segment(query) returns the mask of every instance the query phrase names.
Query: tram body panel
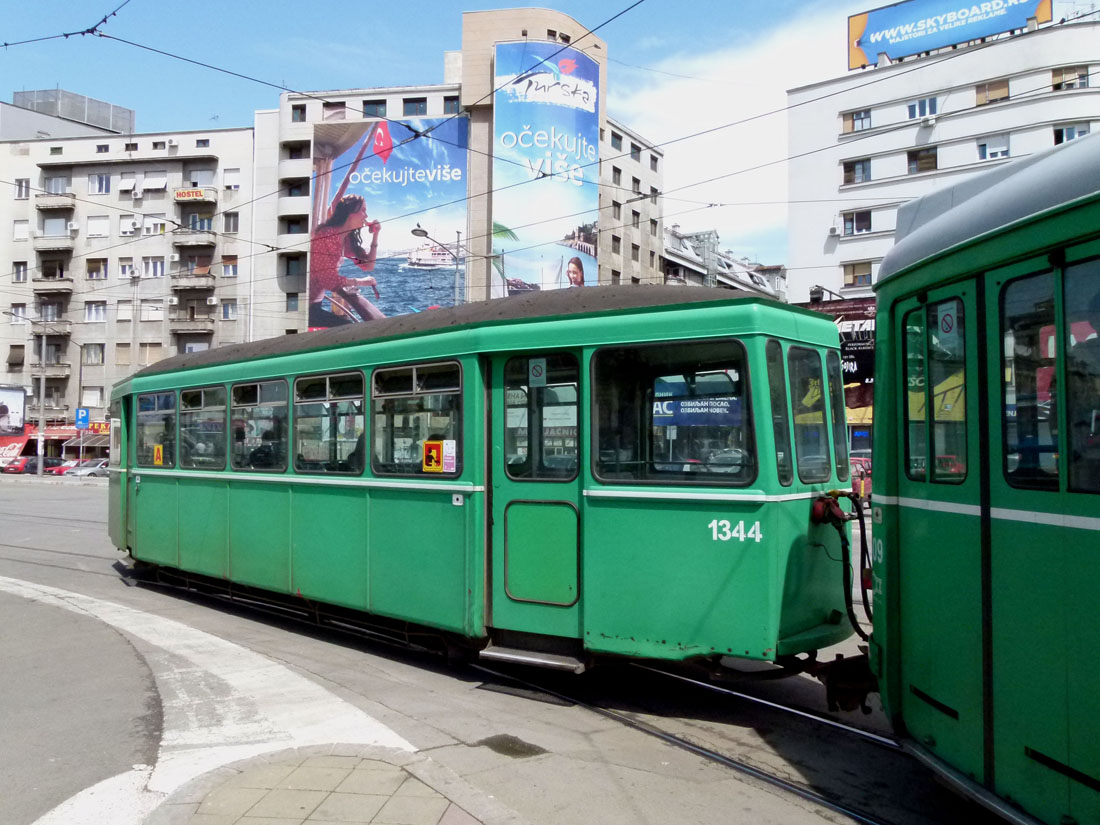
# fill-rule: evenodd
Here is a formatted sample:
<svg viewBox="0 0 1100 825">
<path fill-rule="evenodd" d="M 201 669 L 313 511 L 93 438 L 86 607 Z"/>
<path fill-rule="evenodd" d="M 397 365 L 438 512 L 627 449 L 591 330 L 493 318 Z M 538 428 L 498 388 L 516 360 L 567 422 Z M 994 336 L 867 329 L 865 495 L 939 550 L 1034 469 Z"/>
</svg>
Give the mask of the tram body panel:
<svg viewBox="0 0 1100 825">
<path fill-rule="evenodd" d="M 183 568 L 205 575 L 222 578 L 228 574 L 229 538 L 229 506 L 228 483 L 224 477 L 213 477 L 188 479 L 180 485 L 178 501 L 179 564 Z"/>
</svg>

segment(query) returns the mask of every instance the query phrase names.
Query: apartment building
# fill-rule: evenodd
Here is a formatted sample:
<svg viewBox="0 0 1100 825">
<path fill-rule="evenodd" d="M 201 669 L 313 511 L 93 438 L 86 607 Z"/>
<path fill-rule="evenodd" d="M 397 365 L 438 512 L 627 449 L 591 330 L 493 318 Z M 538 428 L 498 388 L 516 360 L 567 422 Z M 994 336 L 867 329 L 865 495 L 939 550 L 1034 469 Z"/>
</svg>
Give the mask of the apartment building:
<svg viewBox="0 0 1100 825">
<path fill-rule="evenodd" d="M 1029 30 L 943 50 L 789 90 L 789 300 L 807 302 L 814 286 L 845 299 L 871 296 L 881 259 L 893 244 L 897 209 L 902 203 L 991 168 L 1074 139 L 1100 127 L 1100 23 L 1080 22 Z"/>
<path fill-rule="evenodd" d="M 0 142 L 5 185 L 0 201 L 0 270 L 2 286 L 0 340 L 5 355 L 0 384 L 24 386 L 31 394 L 30 407 L 38 417 L 41 377 L 45 377 L 44 409 L 49 422 L 72 422 L 76 406 L 89 407 L 92 420 L 104 419 L 111 385 L 139 368 L 173 354 L 245 340 L 247 333 L 241 319 L 251 289 L 251 245 L 240 233 L 251 224 L 252 137 L 250 128 L 150 134 L 113 134 Z"/>
<path fill-rule="evenodd" d="M 600 149 L 599 280 L 600 284 L 664 283 L 661 260 L 664 242 L 661 193 L 663 187 L 664 153 L 640 135 L 619 122 L 609 118 L 600 130 Z"/>
<path fill-rule="evenodd" d="M 665 283 L 715 288 L 737 289 L 780 300 L 785 300 L 786 267 L 780 266 L 763 266 L 745 259 L 738 259 L 730 251 L 720 249 L 720 238 L 716 230 L 710 229 L 692 232 L 683 231 L 677 223 L 665 228 L 663 258 Z"/>
</svg>

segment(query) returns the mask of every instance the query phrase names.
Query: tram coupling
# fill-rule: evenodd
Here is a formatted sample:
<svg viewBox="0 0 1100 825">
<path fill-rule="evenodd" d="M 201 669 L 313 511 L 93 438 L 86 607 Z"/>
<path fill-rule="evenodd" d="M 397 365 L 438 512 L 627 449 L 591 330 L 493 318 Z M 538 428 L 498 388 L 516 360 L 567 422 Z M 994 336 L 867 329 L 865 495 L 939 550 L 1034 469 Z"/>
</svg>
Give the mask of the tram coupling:
<svg viewBox="0 0 1100 825">
<path fill-rule="evenodd" d="M 838 653 L 833 661 L 815 662 L 807 668 L 807 672 L 819 680 L 825 686 L 827 705 L 830 711 L 852 711 L 858 708 L 865 714 L 872 713 L 867 701 L 868 694 L 878 692 L 878 681 L 870 668 L 867 645 L 860 645 L 860 655 L 846 657 Z"/>
</svg>

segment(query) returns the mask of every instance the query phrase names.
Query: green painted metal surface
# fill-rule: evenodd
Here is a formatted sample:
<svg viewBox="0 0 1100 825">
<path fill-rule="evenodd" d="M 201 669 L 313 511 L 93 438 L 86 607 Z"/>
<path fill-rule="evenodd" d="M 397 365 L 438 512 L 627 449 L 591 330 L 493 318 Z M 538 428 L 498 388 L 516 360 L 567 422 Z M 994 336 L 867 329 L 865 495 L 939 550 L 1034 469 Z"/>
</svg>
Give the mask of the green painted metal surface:
<svg viewBox="0 0 1100 825">
<path fill-rule="evenodd" d="M 565 607 L 575 604 L 580 595 L 578 562 L 579 517 L 577 509 L 568 502 L 511 501 L 504 510 L 505 589 L 508 599 Z"/>
</svg>

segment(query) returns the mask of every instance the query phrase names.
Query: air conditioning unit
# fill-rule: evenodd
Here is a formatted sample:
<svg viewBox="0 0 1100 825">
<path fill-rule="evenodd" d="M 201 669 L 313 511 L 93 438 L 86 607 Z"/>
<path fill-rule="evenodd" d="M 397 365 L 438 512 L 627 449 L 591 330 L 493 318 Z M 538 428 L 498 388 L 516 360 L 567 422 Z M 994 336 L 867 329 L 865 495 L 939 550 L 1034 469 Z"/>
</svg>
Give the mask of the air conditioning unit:
<svg viewBox="0 0 1100 825">
<path fill-rule="evenodd" d="M 68 231 L 73 232 L 79 230 L 79 223 L 74 221 L 70 221 L 67 225 Z"/>
<path fill-rule="evenodd" d="M 179 298 L 176 296 L 168 296 L 168 306 L 177 306 L 179 303 Z"/>
<path fill-rule="evenodd" d="M 132 198 L 136 200 L 143 198 L 143 190 L 135 188 L 132 193 Z"/>
<path fill-rule="evenodd" d="M 935 125 L 936 121 L 936 116 L 930 115 L 931 116 L 926 116 L 921 119 L 921 125 L 926 127 L 930 127 Z"/>
<path fill-rule="evenodd" d="M 840 234 L 839 228 L 835 225 L 831 225 L 828 229 L 828 235 L 835 236 Z"/>
<path fill-rule="evenodd" d="M 137 279 L 141 277 L 141 272 L 135 268 L 131 268 L 129 275 L 130 279 Z"/>
<path fill-rule="evenodd" d="M 207 305 L 212 306 L 216 306 L 218 302 L 218 298 L 211 296 L 206 298 Z"/>
<path fill-rule="evenodd" d="M 136 231 L 142 228 L 142 223 L 136 220 L 132 220 L 130 224 L 130 230 Z"/>
<path fill-rule="evenodd" d="M 168 138 L 166 142 L 168 147 L 173 147 L 178 145 L 178 143 L 176 139 L 172 138 Z"/>
<path fill-rule="evenodd" d="M 169 257 L 170 262 L 177 263 L 180 261 L 180 254 L 176 253 L 172 253 Z"/>
</svg>

